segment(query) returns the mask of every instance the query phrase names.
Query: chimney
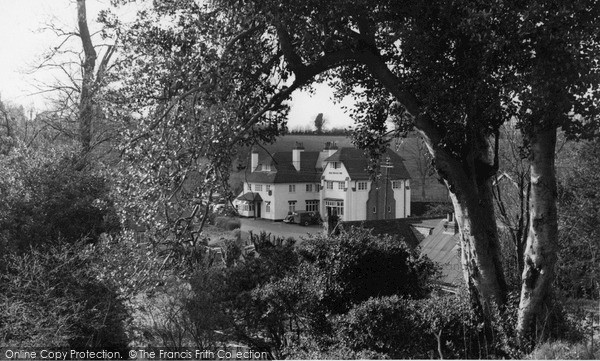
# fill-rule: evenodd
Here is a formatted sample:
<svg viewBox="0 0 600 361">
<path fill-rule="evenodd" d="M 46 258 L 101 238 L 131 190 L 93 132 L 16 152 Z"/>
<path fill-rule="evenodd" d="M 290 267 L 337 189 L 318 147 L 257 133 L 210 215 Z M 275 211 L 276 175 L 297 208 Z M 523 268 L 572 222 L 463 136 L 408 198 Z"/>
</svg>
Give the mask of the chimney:
<svg viewBox="0 0 600 361">
<path fill-rule="evenodd" d="M 446 220 L 444 226 L 444 232 L 442 233 L 449 234 L 457 234 L 458 232 L 458 224 L 456 221 L 455 216 L 453 212 L 451 212 L 447 214 Z"/>
<path fill-rule="evenodd" d="M 329 147 L 325 150 L 327 151 L 327 155 L 328 157 L 333 155 L 333 154 L 337 152 L 338 148 L 336 142 L 330 142 Z"/>
<path fill-rule="evenodd" d="M 325 142 L 325 145 L 319 156 L 319 160 L 321 161 L 321 168 L 325 168 L 326 164 L 325 159 L 326 159 L 334 154 L 337 150 L 338 149 L 336 144 L 334 143 L 336 142 L 331 142 L 327 141 L 329 142 Z"/>
<path fill-rule="evenodd" d="M 258 165 L 259 154 L 258 153 L 256 150 L 253 150 L 251 154 L 251 163 L 250 168 L 251 166 L 251 172 L 254 172 L 256 169 Z"/>
<path fill-rule="evenodd" d="M 299 142 L 296 142 L 296 146 L 295 147 L 292 151 L 292 160 L 294 168 L 298 171 L 300 171 L 301 165 L 301 154 L 304 150 L 303 144 Z"/>
</svg>

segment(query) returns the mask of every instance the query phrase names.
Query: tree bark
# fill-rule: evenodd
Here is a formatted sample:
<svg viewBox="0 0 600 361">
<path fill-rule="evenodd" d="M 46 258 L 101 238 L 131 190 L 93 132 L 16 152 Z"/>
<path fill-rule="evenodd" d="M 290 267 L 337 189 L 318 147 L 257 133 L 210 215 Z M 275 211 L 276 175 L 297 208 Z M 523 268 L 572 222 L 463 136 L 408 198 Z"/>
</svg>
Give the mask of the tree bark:
<svg viewBox="0 0 600 361">
<path fill-rule="evenodd" d="M 499 238 L 496 224 L 491 175 L 491 166 L 487 161 L 487 148 L 476 150 L 472 156 L 477 159 L 470 168 L 464 162 L 453 159 L 442 151 L 433 149 L 433 153 L 438 171 L 443 178 L 448 188 L 455 211 L 460 234 L 461 256 L 464 278 L 475 308 L 487 318 L 491 316 L 492 309 L 505 304 L 507 287 L 503 272 Z"/>
<path fill-rule="evenodd" d="M 463 272 L 475 308 L 481 311 L 485 318 L 489 320 L 492 305 L 503 306 L 506 300 L 506 283 L 502 266 L 502 261 L 493 200 L 492 177 L 497 171 L 497 165 L 491 160 L 489 145 L 485 136 L 479 129 L 473 129 L 467 142 L 471 147 L 470 153 L 461 157 L 450 153 L 439 145 L 442 138 L 436 126 L 426 115 L 421 115 L 418 99 L 401 87 L 401 82 L 389 69 L 379 56 L 365 51 L 359 58 L 368 68 L 372 74 L 405 108 L 414 118 L 414 126 L 420 132 L 428 149 L 434 160 L 437 172 L 446 183 L 453 203 L 460 232 Z"/>
<path fill-rule="evenodd" d="M 543 335 L 549 313 L 552 293 L 551 288 L 554 277 L 554 267 L 557 260 L 558 240 L 557 211 L 556 204 L 557 192 L 555 166 L 556 127 L 550 127 L 546 129 L 536 129 L 531 140 L 530 169 L 531 184 L 530 205 L 530 217 L 527 241 L 525 248 L 520 305 L 518 316 L 517 331 L 522 338 L 526 336 L 532 331 L 536 330 Z"/>
<path fill-rule="evenodd" d="M 79 125 L 80 139 L 83 157 L 85 157 L 91 148 L 92 128 L 92 122 L 94 115 L 94 104 L 93 100 L 94 90 L 94 73 L 97 55 L 92 42 L 87 22 L 86 7 L 86 0 L 77 0 L 77 14 L 80 40 L 81 39 L 84 52 L 84 57 L 82 67 L 82 73 L 83 77 L 81 87 L 81 91 L 79 109 Z"/>
</svg>

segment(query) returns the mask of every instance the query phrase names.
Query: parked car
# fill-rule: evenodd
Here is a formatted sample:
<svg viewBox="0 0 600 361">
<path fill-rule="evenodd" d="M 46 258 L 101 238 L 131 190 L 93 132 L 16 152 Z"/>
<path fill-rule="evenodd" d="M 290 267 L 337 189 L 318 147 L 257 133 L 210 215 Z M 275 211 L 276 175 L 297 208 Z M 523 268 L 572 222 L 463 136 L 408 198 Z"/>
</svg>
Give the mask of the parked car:
<svg viewBox="0 0 600 361">
<path fill-rule="evenodd" d="M 319 212 L 300 211 L 296 211 L 286 217 L 282 222 L 289 223 L 293 223 L 302 225 L 307 226 L 313 224 L 321 224 L 321 218 Z"/>
</svg>

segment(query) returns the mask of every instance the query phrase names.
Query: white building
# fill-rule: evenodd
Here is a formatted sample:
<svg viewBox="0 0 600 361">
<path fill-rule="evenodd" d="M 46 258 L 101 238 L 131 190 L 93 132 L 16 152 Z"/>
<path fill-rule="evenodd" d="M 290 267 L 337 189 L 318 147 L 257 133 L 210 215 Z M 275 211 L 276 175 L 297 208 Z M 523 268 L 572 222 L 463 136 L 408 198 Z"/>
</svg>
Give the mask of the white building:
<svg viewBox="0 0 600 361">
<path fill-rule="evenodd" d="M 250 165 L 246 172 L 243 192 L 234 202 L 241 216 L 278 220 L 284 219 L 289 213 L 298 210 L 305 210 L 318 212 L 320 208 L 320 185 L 321 168 L 316 166 L 320 152 L 306 152 L 300 143 L 290 152 L 280 152 L 272 154 L 260 154 L 256 151 L 251 152 Z"/>
<path fill-rule="evenodd" d="M 410 216 L 410 177 L 399 155 L 388 149 L 384 155 L 382 165 L 379 169 L 379 176 L 376 181 L 372 180 L 367 170 L 368 161 L 363 151 L 355 148 L 341 148 L 325 160 L 325 166 L 322 174 L 321 211 L 322 215 L 336 215 L 343 221 L 351 221 L 404 218 Z"/>
<path fill-rule="evenodd" d="M 241 216 L 278 220 L 284 219 L 289 212 L 303 210 L 320 212 L 322 217 L 334 215 L 345 221 L 404 218 L 410 216 L 410 178 L 401 157 L 389 149 L 384 156 L 385 163 L 378 181 L 372 181 L 367 170 L 368 161 L 363 151 L 355 148 L 338 148 L 333 144 L 327 143 L 322 152 L 306 151 L 299 142 L 291 152 L 278 152 L 271 155 L 253 151 L 250 157 L 250 164 L 246 171 L 244 189 L 234 202 Z"/>
</svg>

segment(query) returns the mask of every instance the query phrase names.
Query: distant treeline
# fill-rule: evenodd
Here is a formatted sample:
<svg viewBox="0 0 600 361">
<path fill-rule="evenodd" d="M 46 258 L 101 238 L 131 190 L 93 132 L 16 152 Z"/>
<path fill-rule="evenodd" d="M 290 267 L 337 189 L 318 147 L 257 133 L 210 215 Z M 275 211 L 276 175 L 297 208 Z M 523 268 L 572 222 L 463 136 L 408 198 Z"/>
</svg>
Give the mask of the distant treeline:
<svg viewBox="0 0 600 361">
<path fill-rule="evenodd" d="M 287 131 L 285 135 L 346 135 L 350 132 L 348 128 L 338 128 L 324 129 L 319 132 L 309 126 L 304 127 L 296 127 Z"/>
</svg>

